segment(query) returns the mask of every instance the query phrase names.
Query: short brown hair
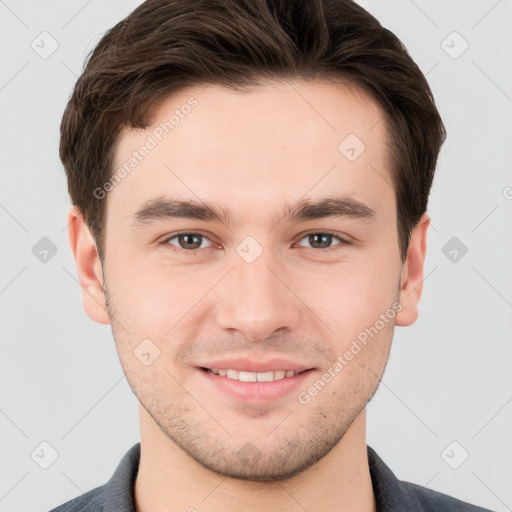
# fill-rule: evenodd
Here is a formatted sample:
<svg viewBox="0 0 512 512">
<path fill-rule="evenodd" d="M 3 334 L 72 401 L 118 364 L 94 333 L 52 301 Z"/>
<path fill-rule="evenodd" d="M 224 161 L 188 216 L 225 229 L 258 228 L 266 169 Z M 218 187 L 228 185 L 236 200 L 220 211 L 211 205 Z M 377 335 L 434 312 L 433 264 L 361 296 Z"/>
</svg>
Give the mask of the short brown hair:
<svg viewBox="0 0 512 512">
<path fill-rule="evenodd" d="M 348 80 L 371 95 L 384 111 L 392 167 L 389 171 L 396 194 L 397 222 L 401 260 L 405 260 L 412 230 L 426 210 L 439 151 L 447 135 L 427 81 L 398 38 L 353 0 L 148 0 L 106 33 L 90 55 L 82 75 L 78 79 L 64 113 L 61 125 L 60 156 L 66 170 L 69 194 L 91 230 L 101 258 L 104 246 L 105 201 L 93 193 L 111 178 L 116 145 L 123 127 L 144 128 L 150 125 L 152 111 L 165 97 L 189 86 L 216 84 L 231 88 L 256 86 L 263 80 L 326 78 L 333 77 Z"/>
</svg>

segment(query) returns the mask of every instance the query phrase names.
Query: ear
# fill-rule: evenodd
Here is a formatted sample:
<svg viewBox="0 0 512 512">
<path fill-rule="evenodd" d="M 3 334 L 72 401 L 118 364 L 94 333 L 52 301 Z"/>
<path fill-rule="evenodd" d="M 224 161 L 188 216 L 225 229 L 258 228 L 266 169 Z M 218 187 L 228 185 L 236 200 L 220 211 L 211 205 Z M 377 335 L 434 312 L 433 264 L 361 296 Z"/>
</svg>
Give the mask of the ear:
<svg viewBox="0 0 512 512">
<path fill-rule="evenodd" d="M 430 223 L 430 218 L 426 212 L 420 219 L 411 234 L 406 260 L 402 265 L 401 276 L 401 285 L 399 295 L 399 302 L 402 306 L 402 308 L 396 317 L 396 325 L 401 326 L 408 326 L 412 324 L 417 320 L 418 314 L 418 304 L 421 296 L 424 276 L 424 264 L 426 253 L 428 228 Z"/>
<path fill-rule="evenodd" d="M 82 299 L 84 310 L 91 319 L 99 323 L 106 324 L 110 323 L 105 297 L 103 291 L 104 278 L 101 264 L 94 240 L 89 230 L 81 213 L 75 206 L 71 206 L 68 213 L 68 236 L 70 245 L 74 256 L 80 284 L 82 289 Z"/>
</svg>

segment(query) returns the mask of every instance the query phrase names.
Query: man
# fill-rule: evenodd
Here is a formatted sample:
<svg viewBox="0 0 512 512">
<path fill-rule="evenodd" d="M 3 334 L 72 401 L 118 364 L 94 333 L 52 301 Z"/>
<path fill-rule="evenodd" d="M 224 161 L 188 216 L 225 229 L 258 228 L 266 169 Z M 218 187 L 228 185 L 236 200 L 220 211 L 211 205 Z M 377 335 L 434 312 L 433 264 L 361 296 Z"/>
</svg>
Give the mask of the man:
<svg viewBox="0 0 512 512">
<path fill-rule="evenodd" d="M 366 405 L 374 395 L 386 366 L 395 327 L 414 324 L 421 295 L 428 225 L 427 201 L 445 130 L 425 78 L 396 37 L 352 0 L 196 0 L 148 0 L 102 37 L 78 81 L 62 120 L 60 149 L 73 204 L 69 214 L 69 237 L 82 287 L 85 312 L 96 322 L 110 323 L 123 370 L 140 404 L 140 442 L 130 449 L 109 482 L 53 510 L 58 511 L 315 511 L 481 511 L 485 509 L 398 479 L 366 443 Z"/>
</svg>

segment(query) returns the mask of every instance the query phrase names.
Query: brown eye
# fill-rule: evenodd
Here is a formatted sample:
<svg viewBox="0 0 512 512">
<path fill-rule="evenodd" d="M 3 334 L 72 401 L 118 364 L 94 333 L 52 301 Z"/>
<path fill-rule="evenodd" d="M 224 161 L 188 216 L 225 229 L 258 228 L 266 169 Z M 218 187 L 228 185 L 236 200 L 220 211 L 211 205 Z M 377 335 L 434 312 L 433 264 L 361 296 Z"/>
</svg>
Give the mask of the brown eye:
<svg viewBox="0 0 512 512">
<path fill-rule="evenodd" d="M 314 233 L 310 233 L 303 237 L 300 241 L 305 240 L 309 243 L 311 248 L 320 250 L 325 249 L 330 249 L 336 246 L 342 245 L 349 243 L 341 238 L 331 233 L 316 232 Z M 341 243 L 339 243 L 332 245 L 333 240 L 337 240 Z M 299 241 L 298 245 L 303 246 Z"/>
<path fill-rule="evenodd" d="M 171 236 L 164 241 L 164 243 L 169 245 L 174 250 L 182 250 L 190 252 L 203 248 L 207 248 L 203 244 L 204 241 L 208 241 L 208 238 L 204 236 L 197 233 L 180 233 Z M 176 240 L 177 244 L 174 243 Z"/>
</svg>

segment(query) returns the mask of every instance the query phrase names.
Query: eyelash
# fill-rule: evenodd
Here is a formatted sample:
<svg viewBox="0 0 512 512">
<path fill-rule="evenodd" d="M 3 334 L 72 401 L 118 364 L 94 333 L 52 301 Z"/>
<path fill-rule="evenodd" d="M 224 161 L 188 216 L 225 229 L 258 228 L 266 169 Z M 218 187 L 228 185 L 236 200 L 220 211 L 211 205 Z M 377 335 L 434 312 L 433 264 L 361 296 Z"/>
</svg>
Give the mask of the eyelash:
<svg viewBox="0 0 512 512">
<path fill-rule="evenodd" d="M 204 248 L 193 249 L 189 250 L 174 246 L 169 243 L 172 240 L 184 235 L 195 235 L 214 243 L 206 236 L 200 233 L 184 231 L 180 232 L 174 233 L 164 239 L 160 244 L 165 245 L 172 251 L 175 252 L 184 252 L 189 255 L 193 255 Z M 330 231 L 313 231 L 303 235 L 298 241 L 297 243 L 301 241 L 305 238 L 312 235 L 326 235 L 331 236 L 339 241 L 340 243 L 325 249 L 309 248 L 314 251 L 329 252 L 345 245 L 349 245 L 350 242 Z"/>
</svg>

